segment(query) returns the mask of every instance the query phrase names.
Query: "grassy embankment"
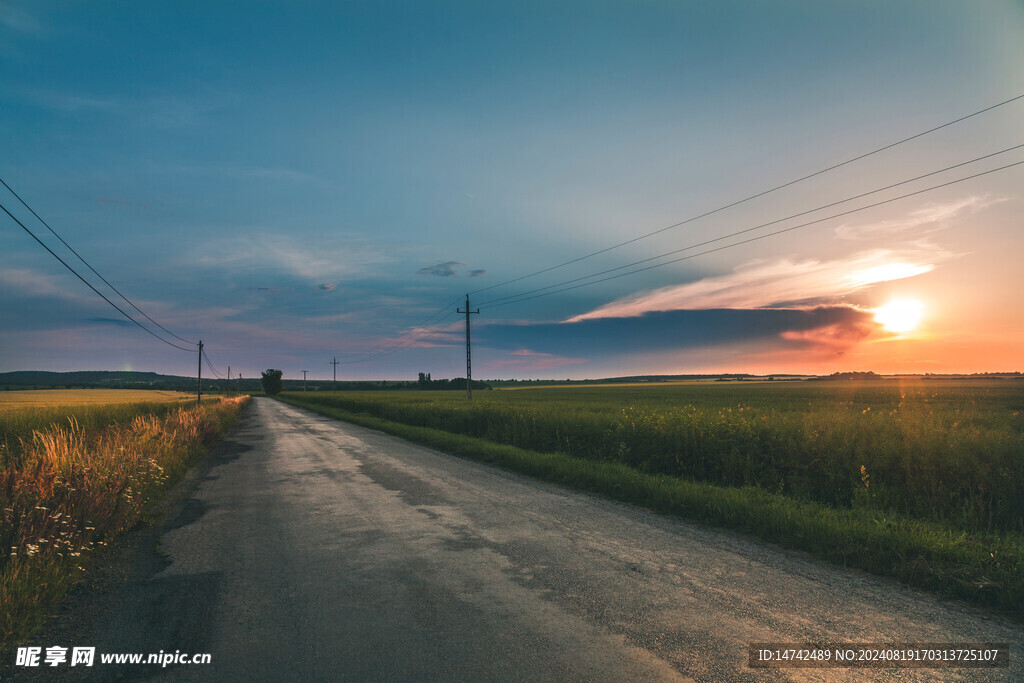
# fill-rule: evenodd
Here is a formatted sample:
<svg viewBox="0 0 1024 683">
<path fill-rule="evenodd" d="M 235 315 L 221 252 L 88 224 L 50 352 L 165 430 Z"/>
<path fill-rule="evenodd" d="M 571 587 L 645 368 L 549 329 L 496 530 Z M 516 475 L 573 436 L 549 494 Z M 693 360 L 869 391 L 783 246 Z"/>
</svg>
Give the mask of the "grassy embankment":
<svg viewBox="0 0 1024 683">
<path fill-rule="evenodd" d="M 840 564 L 898 578 L 914 586 L 969 600 L 1024 619 L 1024 382 L 879 382 L 876 383 L 698 384 L 672 387 L 574 388 L 475 393 L 472 405 L 460 396 L 423 392 L 411 394 L 286 394 L 283 400 L 456 454 L 485 461 L 657 510 L 744 531 L 787 547 L 803 549 Z"/>
<path fill-rule="evenodd" d="M 0 570 L 0 644 L 26 637 L 41 623 L 44 611 L 54 605 L 88 566 L 90 554 L 143 519 L 146 511 L 187 469 L 204 445 L 214 439 L 237 417 L 249 397 L 204 400 L 202 406 L 182 402 L 178 396 L 164 396 L 159 402 L 103 404 L 105 390 L 91 391 L 92 404 L 83 404 L 75 397 L 75 405 L 46 407 L 6 405 L 0 407 Z M 53 392 L 53 401 L 60 401 L 60 392 Z"/>
</svg>

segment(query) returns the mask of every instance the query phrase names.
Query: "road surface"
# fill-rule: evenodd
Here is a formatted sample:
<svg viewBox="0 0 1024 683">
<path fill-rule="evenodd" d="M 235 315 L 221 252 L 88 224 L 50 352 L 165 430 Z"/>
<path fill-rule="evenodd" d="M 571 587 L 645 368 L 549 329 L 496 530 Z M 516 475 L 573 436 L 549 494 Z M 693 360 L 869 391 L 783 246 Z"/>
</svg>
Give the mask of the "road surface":
<svg viewBox="0 0 1024 683">
<path fill-rule="evenodd" d="M 368 681 L 493 680 L 1024 680 L 1024 629 L 1000 618 L 903 589 L 894 582 L 835 567 L 727 532 L 712 530 L 453 457 L 263 398 L 256 400 L 165 527 L 151 531 L 159 550 L 139 548 L 115 586 L 89 590 L 71 600 L 73 614 L 40 645 L 89 645 L 108 653 L 210 653 L 211 664 L 158 666 L 94 666 L 88 673 L 98 681 L 112 677 L 231 681 L 334 680 Z M 1001 642 L 1011 644 L 1010 669 L 750 669 L 747 664 L 749 643 L 770 642 Z"/>
</svg>

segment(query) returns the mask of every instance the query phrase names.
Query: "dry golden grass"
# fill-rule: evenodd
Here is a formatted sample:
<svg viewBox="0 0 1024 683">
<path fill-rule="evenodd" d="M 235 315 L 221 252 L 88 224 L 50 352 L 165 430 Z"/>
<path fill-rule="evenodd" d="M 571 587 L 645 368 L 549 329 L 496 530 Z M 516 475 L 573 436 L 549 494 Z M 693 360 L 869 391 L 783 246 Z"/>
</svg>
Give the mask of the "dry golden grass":
<svg viewBox="0 0 1024 683">
<path fill-rule="evenodd" d="M 52 389 L 50 390 L 25 390 L 0 392 L 0 411 L 8 408 L 68 406 L 149 402 L 167 402 L 195 400 L 195 394 L 172 391 L 140 390 L 130 389 Z"/>
<path fill-rule="evenodd" d="M 202 406 L 156 403 L 115 405 L 108 410 L 95 403 L 66 412 L 61 422 L 52 422 L 53 408 L 39 408 L 34 427 L 20 409 L 15 424 L 0 422 L 0 512 L 0 643 L 26 636 L 41 620 L 42 610 L 55 603 L 88 567 L 88 556 L 117 534 L 137 524 L 147 508 L 187 469 L 204 444 L 214 440 L 237 416 L 249 397 L 204 400 Z"/>
</svg>

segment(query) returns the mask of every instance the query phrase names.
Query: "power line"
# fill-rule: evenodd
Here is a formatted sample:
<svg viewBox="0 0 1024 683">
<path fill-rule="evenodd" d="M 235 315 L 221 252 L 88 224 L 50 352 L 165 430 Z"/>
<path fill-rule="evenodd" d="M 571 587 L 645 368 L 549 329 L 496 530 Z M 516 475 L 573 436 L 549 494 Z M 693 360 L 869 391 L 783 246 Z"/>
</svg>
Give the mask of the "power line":
<svg viewBox="0 0 1024 683">
<path fill-rule="evenodd" d="M 672 264 L 760 240 L 843 216 L 855 213 L 944 187 L 948 186 L 1024 164 L 1024 160 L 941 184 L 861 207 L 754 237 L 734 243 L 660 263 L 592 281 L 534 295 L 494 304 L 489 307 L 494 308 L 584 287 Z M 711 241 L 718 241 L 750 231 L 743 230 Z M 664 254 L 657 258 L 661 258 L 669 254 Z"/>
<path fill-rule="evenodd" d="M 0 202 L 0 208 L 56 259 L 105 301 L 129 320 L 148 333 L 166 344 L 180 350 L 194 353 L 194 349 L 185 348 L 163 338 L 142 324 L 122 309 L 115 304 L 85 279 L 73 268 L 67 263 L 43 242 L 28 228 L 4 206 Z"/>
<path fill-rule="evenodd" d="M 195 342 L 182 338 L 159 324 L 130 300 L 107 280 L 83 257 L 73 248 L 16 192 L 0 177 L 0 183 L 41 223 L 69 250 L 97 276 L 126 302 L 147 319 L 163 331 L 185 343 L 195 345 Z"/>
<path fill-rule="evenodd" d="M 801 182 L 882 152 L 1013 102 L 1024 98 L 1024 93 L 945 123 L 835 164 L 796 179 L 784 183 L 733 202 L 643 235 L 556 265 L 470 292 L 475 294 L 517 282 L 579 262 L 698 220 L 745 203 Z"/>
<path fill-rule="evenodd" d="M 208 367 L 215 376 L 219 379 L 225 379 L 216 369 L 209 358 L 204 348 L 202 354 Z"/>
<path fill-rule="evenodd" d="M 781 218 L 691 245 L 616 267 L 520 293 L 488 300 L 478 305 L 485 306 L 511 299 L 515 299 L 539 292 L 598 277 L 605 274 L 621 270 L 710 244 L 806 215 L 910 183 L 1022 148 L 1024 144 L 1019 144 L 1002 150 L 895 183 Z"/>
</svg>

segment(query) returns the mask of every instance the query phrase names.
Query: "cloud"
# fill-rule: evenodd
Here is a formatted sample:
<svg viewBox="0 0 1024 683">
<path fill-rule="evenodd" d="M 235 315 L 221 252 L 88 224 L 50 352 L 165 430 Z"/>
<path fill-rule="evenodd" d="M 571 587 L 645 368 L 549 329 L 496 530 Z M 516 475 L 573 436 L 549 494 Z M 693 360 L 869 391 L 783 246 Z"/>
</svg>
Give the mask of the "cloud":
<svg viewBox="0 0 1024 683">
<path fill-rule="evenodd" d="M 2 269 L 0 273 L 0 288 L 5 289 L 5 298 L 18 294 L 30 296 L 51 297 L 78 303 L 96 304 L 100 299 L 72 276 L 52 276 L 48 274 L 42 274 L 26 269 Z"/>
<path fill-rule="evenodd" d="M 452 260 L 425 267 L 418 270 L 417 274 L 441 277 L 460 277 L 458 271 L 458 267 L 467 265 L 461 262 Z M 468 272 L 466 276 L 472 278 L 480 277 L 488 272 L 486 269 L 475 269 Z"/>
<path fill-rule="evenodd" d="M 370 351 L 379 351 L 394 348 L 434 348 L 455 347 L 464 345 L 464 338 L 461 332 L 450 330 L 452 325 L 438 329 L 431 326 L 423 327 L 411 327 L 397 337 L 375 339 L 365 350 Z"/>
<path fill-rule="evenodd" d="M 872 312 L 847 305 L 832 305 L 804 308 L 781 308 L 682 310 L 652 312 L 629 318 L 592 318 L 571 323 L 513 324 L 482 325 L 474 335 L 474 345 L 505 352 L 514 357 L 528 358 L 530 353 L 544 353 L 556 356 L 591 359 L 620 358 L 625 354 L 672 351 L 684 354 L 695 349 L 722 348 L 737 344 L 754 345 L 765 351 L 787 349 L 819 349 L 831 354 L 844 352 L 879 329 Z"/>
<path fill-rule="evenodd" d="M 858 315 L 852 313 L 849 319 L 820 327 L 800 330 L 787 330 L 780 334 L 781 339 L 794 343 L 798 347 L 828 352 L 837 355 L 841 355 L 869 337 L 878 327 L 870 317 L 870 313 L 866 311 L 860 311 Z"/>
<path fill-rule="evenodd" d="M 729 274 L 634 294 L 568 319 L 568 323 L 601 318 L 630 318 L 657 311 L 725 309 L 750 309 L 837 302 L 844 296 L 876 283 L 916 276 L 933 270 L 936 263 L 952 256 L 938 249 L 920 245 L 901 251 L 883 249 L 861 252 L 846 259 L 829 261 L 784 259 L 772 262 L 756 261 L 745 264 Z"/>
<path fill-rule="evenodd" d="M 318 285 L 317 289 L 321 291 L 329 292 L 335 290 L 336 286 L 331 283 L 323 283 Z"/>
<path fill-rule="evenodd" d="M 993 205 L 1005 201 L 1007 199 L 985 195 L 983 196 L 973 196 L 944 204 L 931 203 L 909 213 L 905 217 L 867 224 L 854 225 L 844 224 L 835 228 L 835 234 L 842 239 L 853 240 L 865 240 L 877 238 L 880 234 L 891 234 L 916 230 L 919 235 L 933 232 L 943 228 L 950 221 L 965 213 L 974 213 Z"/>
<path fill-rule="evenodd" d="M 99 323 L 109 325 L 113 325 L 125 327 L 130 327 L 134 324 L 125 319 L 119 319 L 103 317 L 92 317 L 87 319 L 91 322 Z"/>
<path fill-rule="evenodd" d="M 435 265 L 422 268 L 416 272 L 419 274 L 443 277 L 452 277 L 457 276 L 455 269 L 458 266 L 466 265 L 457 261 L 446 261 L 448 262 L 439 263 Z"/>
<path fill-rule="evenodd" d="M 497 369 L 525 371 L 542 371 L 564 366 L 588 362 L 586 358 L 578 358 L 558 356 L 553 354 L 534 351 L 525 348 L 512 351 L 509 355 L 515 357 L 496 360 L 489 360 L 482 365 L 486 369 Z"/>
<path fill-rule="evenodd" d="M 362 238 L 340 239 L 330 242 L 307 246 L 299 237 L 276 234 L 264 233 L 217 240 L 193 251 L 189 256 L 189 265 L 199 265 L 221 269 L 232 268 L 248 270 L 276 270 L 317 284 L 360 277 L 369 273 L 372 266 L 393 261 L 393 257 L 383 254 L 368 240 Z"/>
<path fill-rule="evenodd" d="M 38 107 L 75 114 L 89 112 L 110 116 L 156 128 L 175 129 L 195 127 L 204 123 L 210 115 L 224 108 L 228 102 L 222 92 L 208 91 L 176 95 L 158 95 L 138 97 L 112 96 L 108 97 L 57 91 L 33 90 L 24 90 L 19 93 L 23 100 Z"/>
<path fill-rule="evenodd" d="M 22 9 L 14 7 L 5 2 L 0 4 L 0 24 L 8 28 L 21 33 L 32 34 L 37 34 L 42 32 L 42 27 L 35 17 Z"/>
</svg>

